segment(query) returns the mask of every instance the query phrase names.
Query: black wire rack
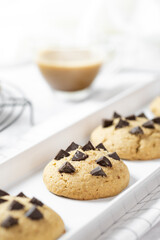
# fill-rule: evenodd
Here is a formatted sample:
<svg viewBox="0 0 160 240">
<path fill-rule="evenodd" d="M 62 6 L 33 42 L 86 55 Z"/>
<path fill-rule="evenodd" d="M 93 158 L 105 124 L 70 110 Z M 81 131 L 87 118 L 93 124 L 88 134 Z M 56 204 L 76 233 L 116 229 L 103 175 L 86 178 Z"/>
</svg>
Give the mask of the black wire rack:
<svg viewBox="0 0 160 240">
<path fill-rule="evenodd" d="M 2 81 L 0 81 L 0 132 L 4 131 L 6 129 L 16 122 L 22 115 L 27 107 L 29 108 L 30 120 L 30 124 L 33 125 L 33 110 L 32 103 L 27 99 L 22 91 L 16 86 L 10 83 Z"/>
</svg>

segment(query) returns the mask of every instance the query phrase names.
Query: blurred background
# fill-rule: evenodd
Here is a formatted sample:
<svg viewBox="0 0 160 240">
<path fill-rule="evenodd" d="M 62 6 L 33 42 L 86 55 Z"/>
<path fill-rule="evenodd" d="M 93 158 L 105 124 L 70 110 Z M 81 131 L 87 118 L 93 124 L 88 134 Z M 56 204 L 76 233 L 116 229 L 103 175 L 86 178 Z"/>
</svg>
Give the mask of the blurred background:
<svg viewBox="0 0 160 240">
<path fill-rule="evenodd" d="M 88 113 L 98 107 L 110 98 L 136 83 L 145 81 L 152 78 L 159 73 L 160 67 L 160 0 L 83 0 L 79 1 L 71 0 L 0 0 L 0 82 L 2 90 L 0 96 L 1 105 L 0 108 L 0 127 L 3 127 L 9 119 L 9 123 L 13 121 L 13 125 L 1 132 L 0 138 L 1 144 L 0 148 L 2 157 L 6 156 L 6 150 L 14 144 L 32 128 L 32 120 L 34 120 L 34 126 L 42 123 L 53 117 L 54 119 L 63 115 L 67 121 L 68 112 L 71 111 L 72 120 Z M 44 80 L 37 67 L 34 61 L 36 50 L 47 46 L 50 47 L 100 47 L 105 55 L 105 64 L 95 81 L 92 87 L 92 94 L 81 101 L 67 101 L 57 96 L 55 91 L 50 88 Z M 17 108 L 18 113 L 15 114 L 15 105 Z M 20 117 L 14 122 L 18 114 Z M 59 121 L 62 127 L 62 121 Z"/>
<path fill-rule="evenodd" d="M 123 68 L 148 68 L 159 69 L 160 43 L 160 29 L 159 25 L 160 19 L 160 0 L 154 0 L 83 0 L 79 1 L 67 0 L 27 0 L 5 0 L 7 1 L 0 0 L 0 43 L 0 66 L 6 66 L 31 61 L 34 52 L 37 47 L 47 45 L 55 46 L 100 45 L 107 48 L 113 48 L 121 55 L 121 59 L 123 63 Z"/>
</svg>

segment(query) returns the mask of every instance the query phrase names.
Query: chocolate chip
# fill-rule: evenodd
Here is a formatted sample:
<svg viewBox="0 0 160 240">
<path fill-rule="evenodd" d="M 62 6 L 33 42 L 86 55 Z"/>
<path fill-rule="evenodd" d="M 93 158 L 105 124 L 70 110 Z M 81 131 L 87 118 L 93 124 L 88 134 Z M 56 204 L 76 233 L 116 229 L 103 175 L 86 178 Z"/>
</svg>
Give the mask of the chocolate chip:
<svg viewBox="0 0 160 240">
<path fill-rule="evenodd" d="M 0 204 L 1 204 L 7 201 L 8 200 L 0 198 Z"/>
<path fill-rule="evenodd" d="M 19 197 L 27 198 L 27 196 L 22 192 L 21 192 L 16 196 Z"/>
<path fill-rule="evenodd" d="M 113 118 L 120 118 L 122 116 L 116 112 L 113 113 Z"/>
<path fill-rule="evenodd" d="M 129 133 L 137 135 L 140 134 L 144 134 L 143 130 L 138 126 L 133 128 L 129 131 Z"/>
<path fill-rule="evenodd" d="M 108 156 L 116 160 L 120 160 L 120 158 L 116 152 L 112 152 L 114 153 L 108 154 Z"/>
<path fill-rule="evenodd" d="M 153 118 L 152 121 L 157 124 L 160 124 L 160 117 L 155 117 L 157 118 Z"/>
<path fill-rule="evenodd" d="M 107 176 L 103 170 L 99 165 L 98 167 L 94 168 L 90 173 L 91 175 L 96 176 L 103 176 L 101 177 L 105 176 L 106 177 Z"/>
<path fill-rule="evenodd" d="M 142 118 L 147 118 L 145 114 L 143 113 L 141 113 L 136 116 Z"/>
<path fill-rule="evenodd" d="M 83 152 L 77 150 L 72 159 L 72 161 L 81 161 L 86 159 L 87 157 L 88 159 L 88 155 L 83 153 Z"/>
<path fill-rule="evenodd" d="M 65 157 L 68 157 L 70 154 L 67 152 L 61 149 L 57 155 L 56 154 L 55 160 L 59 160 Z"/>
<path fill-rule="evenodd" d="M 34 206 L 28 210 L 25 214 L 25 216 L 33 220 L 39 220 L 43 218 L 43 216 L 41 212 L 35 207 L 37 206 Z"/>
<path fill-rule="evenodd" d="M 105 128 L 111 126 L 113 124 L 113 120 L 105 119 L 103 119 L 102 122 L 102 127 Z"/>
<path fill-rule="evenodd" d="M 150 120 L 146 122 L 142 125 L 144 128 L 154 129 L 155 127 L 154 126 L 154 122 L 151 120 Z"/>
<path fill-rule="evenodd" d="M 63 163 L 62 166 L 57 170 L 61 173 L 74 173 L 75 172 L 75 168 L 72 166 L 73 165 L 68 162 Z"/>
<path fill-rule="evenodd" d="M 103 150 L 107 151 L 107 150 L 103 144 L 101 143 L 96 146 L 96 147 L 99 151 L 99 149 L 103 149 Z"/>
<path fill-rule="evenodd" d="M 42 206 L 44 205 L 41 201 L 34 197 L 30 200 L 30 204 L 31 203 L 35 205 Z"/>
<path fill-rule="evenodd" d="M 134 115 L 130 115 L 125 118 L 128 120 L 136 120 L 136 116 Z"/>
<path fill-rule="evenodd" d="M 8 210 L 20 210 L 24 208 L 24 205 L 15 200 L 13 200 L 10 205 L 9 204 Z"/>
<path fill-rule="evenodd" d="M 97 161 L 96 159 L 96 163 L 102 166 L 107 167 L 112 167 L 112 165 L 109 159 L 104 156 L 100 157 Z"/>
<path fill-rule="evenodd" d="M 67 147 L 66 152 L 69 152 L 75 150 L 79 147 L 79 145 L 73 142 L 68 146 L 68 149 Z"/>
<path fill-rule="evenodd" d="M 127 121 L 120 119 L 118 123 L 115 127 L 116 129 L 121 128 L 128 126 L 129 126 L 129 123 Z"/>
<path fill-rule="evenodd" d="M 84 151 L 95 150 L 95 149 L 91 142 L 89 140 L 88 143 L 83 146 L 82 149 Z"/>
<path fill-rule="evenodd" d="M 2 197 L 10 194 L 8 194 L 8 193 L 2 190 L 0 190 L 0 197 Z"/>
<path fill-rule="evenodd" d="M 13 226 L 18 224 L 18 219 L 11 216 L 9 216 L 4 220 L 3 221 L 1 224 L 1 227 L 5 228 L 9 228 Z"/>
</svg>

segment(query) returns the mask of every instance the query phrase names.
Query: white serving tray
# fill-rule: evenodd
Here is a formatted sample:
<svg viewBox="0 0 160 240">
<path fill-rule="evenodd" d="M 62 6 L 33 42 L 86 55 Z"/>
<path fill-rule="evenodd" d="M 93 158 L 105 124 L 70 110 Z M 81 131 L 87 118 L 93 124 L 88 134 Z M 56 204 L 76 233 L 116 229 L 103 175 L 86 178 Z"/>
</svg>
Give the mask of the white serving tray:
<svg viewBox="0 0 160 240">
<path fill-rule="evenodd" d="M 122 214 L 124 214 L 124 208 L 122 209 L 120 205 L 128 199 L 129 204 L 126 206 L 131 207 L 133 203 L 132 198 L 132 193 L 138 193 L 138 199 L 142 198 L 146 192 L 141 190 L 141 187 L 149 181 L 154 181 L 153 177 L 159 173 L 160 159 L 149 161 L 125 161 L 129 169 L 131 177 L 129 187 L 116 197 L 96 200 L 87 201 L 73 200 L 57 196 L 49 192 L 43 184 L 42 175 L 44 165 L 62 148 L 66 148 L 72 141 L 83 144 L 87 141 L 92 130 L 100 123 L 102 118 L 111 116 L 115 110 L 125 115 L 144 110 L 148 115 L 152 116 L 147 106 L 150 101 L 157 95 L 160 94 L 160 82 L 158 79 L 151 82 L 134 87 L 117 96 L 110 100 L 100 109 L 81 120 L 62 130 L 56 133 L 52 134 L 52 132 L 28 149 L 12 158 L 0 164 L 0 188 L 7 190 L 12 194 L 16 194 L 21 191 L 30 197 L 34 196 L 40 199 L 47 205 L 54 209 L 63 218 L 66 228 L 66 232 L 60 239 L 80 240 L 85 239 L 95 239 L 118 217 Z M 43 132 L 48 129 L 52 129 L 53 122 L 48 123 L 39 130 Z M 99 220 L 104 219 L 103 223 Z M 108 218 L 110 221 L 105 222 Z"/>
</svg>

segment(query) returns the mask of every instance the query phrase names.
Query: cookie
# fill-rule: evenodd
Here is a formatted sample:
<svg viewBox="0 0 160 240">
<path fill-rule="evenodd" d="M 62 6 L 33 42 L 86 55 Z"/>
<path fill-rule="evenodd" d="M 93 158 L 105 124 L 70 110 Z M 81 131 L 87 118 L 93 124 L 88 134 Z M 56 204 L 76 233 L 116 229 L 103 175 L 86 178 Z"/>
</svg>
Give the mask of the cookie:
<svg viewBox="0 0 160 240">
<path fill-rule="evenodd" d="M 159 96 L 153 100 L 150 105 L 150 108 L 152 112 L 153 112 L 155 116 L 160 116 L 160 96 Z"/>
<path fill-rule="evenodd" d="M 73 143 L 66 149 L 69 156 L 62 151 L 62 150 L 58 153 L 59 159 L 55 158 L 45 167 L 43 175 L 43 179 L 45 184 L 49 191 L 57 195 L 66 197 L 68 198 L 84 200 L 103 198 L 110 197 L 116 195 L 126 188 L 129 182 L 129 172 L 127 166 L 120 160 L 119 156 L 115 153 L 109 153 L 101 142 L 95 149 L 93 145 L 89 142 L 82 147 Z"/>
<path fill-rule="evenodd" d="M 42 240 L 46 239 L 48 240 L 52 240 L 56 239 L 64 233 L 64 225 L 62 220 L 58 214 L 45 205 L 39 200 L 35 198 L 30 199 L 26 197 L 22 192 L 16 196 L 12 196 L 4 194 L 2 194 L 0 189 L 0 239 L 3 240 Z"/>
<path fill-rule="evenodd" d="M 135 160 L 144 160 L 155 159 L 160 157 L 160 148 L 159 150 L 160 142 L 160 118 L 155 118 L 151 120 L 147 119 L 144 113 L 142 113 L 137 116 L 132 115 L 125 117 L 119 116 L 112 119 L 112 123 L 108 127 L 106 123 L 107 122 L 111 121 L 106 119 L 102 120 L 102 125 L 98 126 L 92 133 L 90 138 L 92 143 L 96 146 L 100 142 L 102 142 L 106 148 L 110 151 L 116 151 L 122 159 Z"/>
</svg>

